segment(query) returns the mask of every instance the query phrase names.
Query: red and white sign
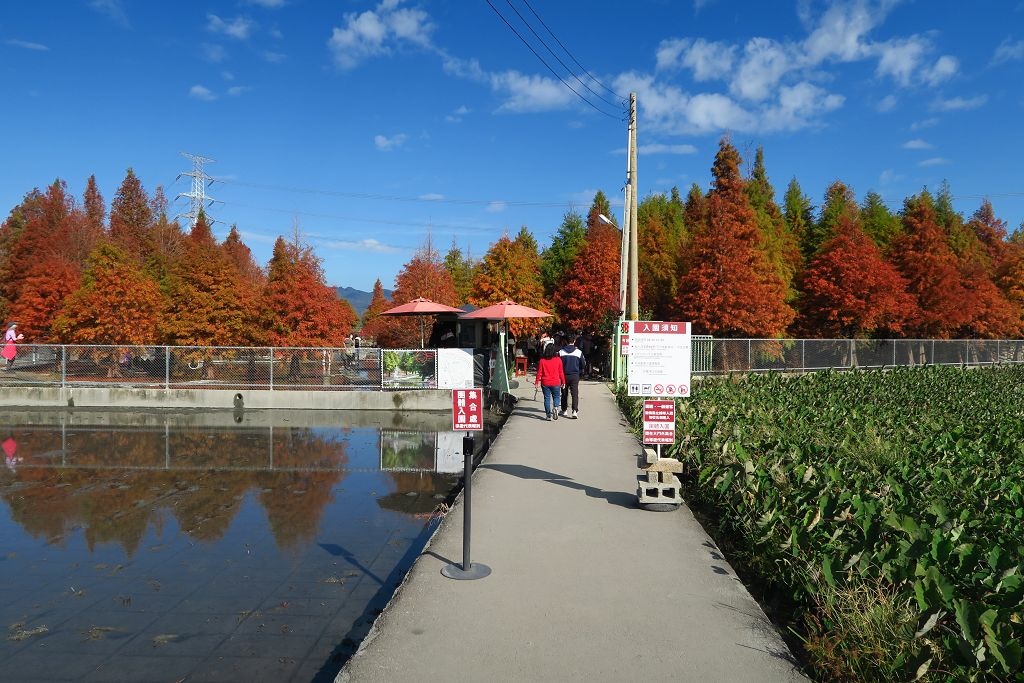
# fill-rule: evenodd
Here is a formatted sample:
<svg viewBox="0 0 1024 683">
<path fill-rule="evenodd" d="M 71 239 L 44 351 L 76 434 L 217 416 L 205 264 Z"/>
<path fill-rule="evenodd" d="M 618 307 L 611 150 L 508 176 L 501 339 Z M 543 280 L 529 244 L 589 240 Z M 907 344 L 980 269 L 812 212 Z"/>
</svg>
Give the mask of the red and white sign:
<svg viewBox="0 0 1024 683">
<path fill-rule="evenodd" d="M 632 396 L 671 396 L 688 397 L 690 393 L 691 351 L 691 327 L 689 322 L 633 321 L 628 323 L 630 335 L 630 348 L 627 377 L 627 395 Z"/>
<path fill-rule="evenodd" d="M 672 444 L 675 440 L 675 403 L 671 400 L 645 400 L 643 408 L 643 443 L 648 445 L 663 444 Z"/>
<path fill-rule="evenodd" d="M 457 431 L 476 430 L 483 430 L 483 396 L 482 389 L 476 388 L 472 389 L 452 389 L 453 430 Z"/>
<path fill-rule="evenodd" d="M 629 322 L 621 322 L 619 356 L 629 356 Z"/>
</svg>

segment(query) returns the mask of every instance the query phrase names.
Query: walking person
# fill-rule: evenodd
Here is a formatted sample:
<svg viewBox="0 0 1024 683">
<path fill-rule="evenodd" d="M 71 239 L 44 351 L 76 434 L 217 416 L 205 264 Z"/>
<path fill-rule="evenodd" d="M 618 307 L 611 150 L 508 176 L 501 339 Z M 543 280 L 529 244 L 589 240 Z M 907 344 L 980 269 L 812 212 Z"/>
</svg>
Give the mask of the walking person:
<svg viewBox="0 0 1024 683">
<path fill-rule="evenodd" d="M 7 362 L 4 369 L 9 370 L 13 368 L 14 362 L 17 354 L 16 343 L 24 339 L 24 335 L 17 332 L 17 322 L 11 322 L 8 327 L 5 333 L 3 350 L 0 354 Z"/>
<path fill-rule="evenodd" d="M 563 365 L 566 389 L 562 394 L 561 401 L 561 415 L 566 416 L 569 406 L 568 402 L 570 393 L 572 399 L 571 406 L 572 410 L 569 416 L 573 419 L 578 419 L 579 397 L 579 381 L 586 367 L 586 361 L 581 350 L 577 346 L 579 339 L 578 336 L 575 341 L 569 341 L 559 352 L 559 357 Z"/>
<path fill-rule="evenodd" d="M 561 402 L 561 388 L 566 379 L 564 374 L 562 361 L 557 355 L 553 344 L 549 344 L 544 347 L 542 356 L 538 363 L 535 384 L 541 387 L 543 391 L 546 420 L 557 420 L 559 407 Z"/>
</svg>

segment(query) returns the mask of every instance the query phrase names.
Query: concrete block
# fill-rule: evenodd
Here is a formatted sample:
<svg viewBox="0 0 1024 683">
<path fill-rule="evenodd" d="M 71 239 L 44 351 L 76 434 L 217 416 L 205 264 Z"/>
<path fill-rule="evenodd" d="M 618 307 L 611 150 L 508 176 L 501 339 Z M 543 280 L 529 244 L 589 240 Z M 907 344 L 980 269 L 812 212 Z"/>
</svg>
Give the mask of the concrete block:
<svg viewBox="0 0 1024 683">
<path fill-rule="evenodd" d="M 653 463 L 647 463 L 643 457 L 638 457 L 638 469 L 646 471 L 653 471 L 681 473 L 683 469 L 683 462 L 670 458 L 662 458 Z"/>
<path fill-rule="evenodd" d="M 644 475 L 637 476 L 637 495 L 641 504 L 648 503 L 669 503 L 678 504 L 682 503 L 682 493 L 681 488 L 677 481 L 672 476 L 672 483 L 664 482 L 652 483 L 646 480 Z"/>
<path fill-rule="evenodd" d="M 643 446 L 643 453 L 641 457 L 645 463 L 652 464 L 658 461 L 658 454 L 656 449 L 652 447 L 648 446 Z"/>
</svg>

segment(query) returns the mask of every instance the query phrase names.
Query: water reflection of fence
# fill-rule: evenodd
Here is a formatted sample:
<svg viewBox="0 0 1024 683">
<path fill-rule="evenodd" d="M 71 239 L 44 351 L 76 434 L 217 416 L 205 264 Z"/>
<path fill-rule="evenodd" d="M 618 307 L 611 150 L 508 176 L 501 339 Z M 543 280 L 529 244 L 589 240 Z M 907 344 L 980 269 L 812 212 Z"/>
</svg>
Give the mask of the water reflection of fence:
<svg viewBox="0 0 1024 683">
<path fill-rule="evenodd" d="M 175 389 L 215 388 L 222 389 L 304 390 L 428 389 L 437 387 L 437 352 L 433 349 L 323 348 L 264 347 L 222 347 L 42 345 L 20 344 L 13 371 L 4 375 L 8 382 L 40 386 L 111 386 Z"/>
<path fill-rule="evenodd" d="M 692 373 L 697 374 L 713 374 L 727 372 L 754 372 L 777 371 L 802 372 L 832 369 L 873 368 L 888 368 L 900 366 L 945 365 L 978 366 L 1024 363 L 1024 340 L 859 339 L 718 339 L 694 337 L 692 344 Z"/>
</svg>

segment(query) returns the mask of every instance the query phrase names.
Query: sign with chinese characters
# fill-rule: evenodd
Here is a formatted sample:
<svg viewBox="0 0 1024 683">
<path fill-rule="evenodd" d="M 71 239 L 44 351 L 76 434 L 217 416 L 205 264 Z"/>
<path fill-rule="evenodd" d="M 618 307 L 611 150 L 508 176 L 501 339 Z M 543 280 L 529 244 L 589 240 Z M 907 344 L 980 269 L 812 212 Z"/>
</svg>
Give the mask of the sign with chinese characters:
<svg viewBox="0 0 1024 683">
<path fill-rule="evenodd" d="M 690 396 L 691 354 L 691 327 L 689 322 L 633 321 L 629 323 L 630 345 L 627 379 L 627 392 L 629 396 L 686 397 Z"/>
<path fill-rule="evenodd" d="M 675 402 L 671 400 L 653 400 L 649 399 L 644 401 L 643 412 L 643 443 L 648 445 L 665 444 L 672 444 L 675 440 Z"/>
<path fill-rule="evenodd" d="M 471 389 L 452 389 L 453 430 L 457 431 L 476 430 L 483 430 L 483 396 L 482 389 L 475 388 Z"/>
<path fill-rule="evenodd" d="M 620 356 L 629 356 L 629 327 L 630 323 L 626 321 L 621 322 L 620 339 L 620 347 L 619 352 Z"/>
</svg>

